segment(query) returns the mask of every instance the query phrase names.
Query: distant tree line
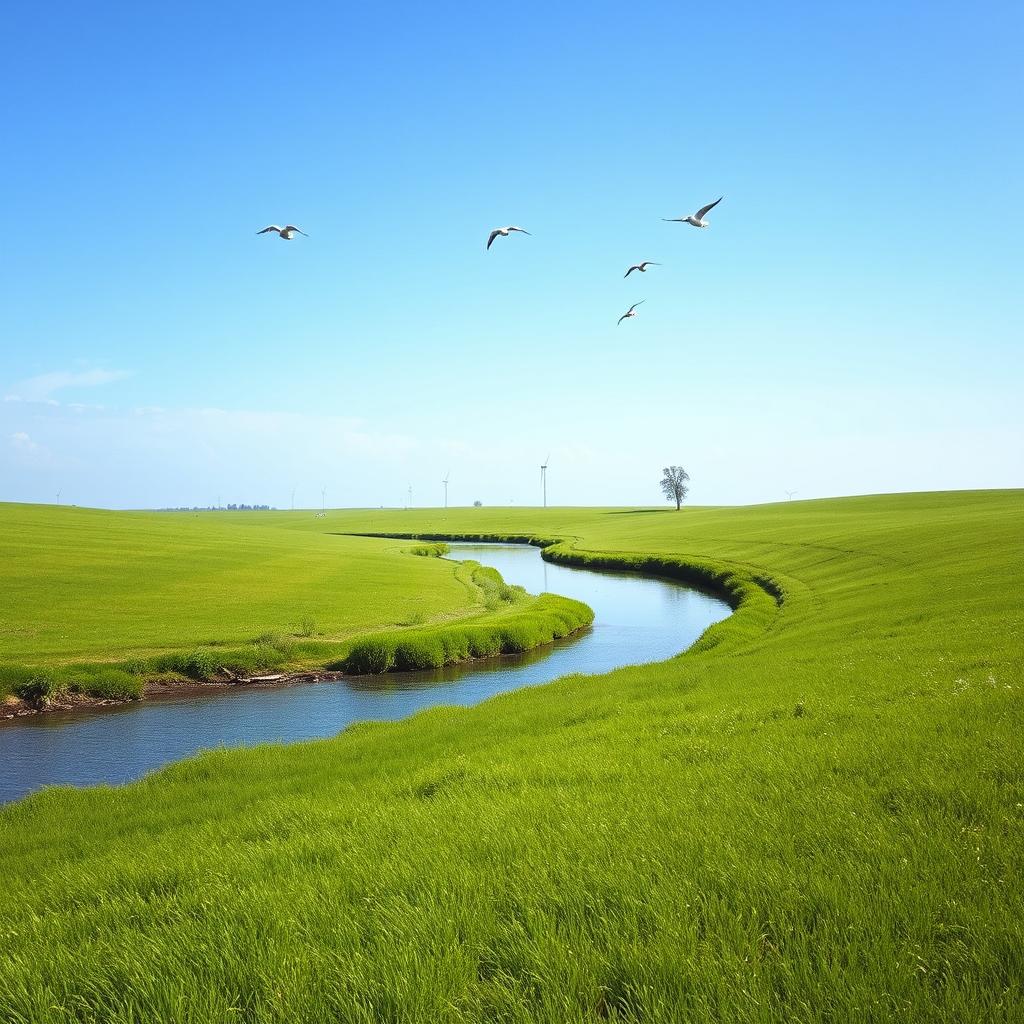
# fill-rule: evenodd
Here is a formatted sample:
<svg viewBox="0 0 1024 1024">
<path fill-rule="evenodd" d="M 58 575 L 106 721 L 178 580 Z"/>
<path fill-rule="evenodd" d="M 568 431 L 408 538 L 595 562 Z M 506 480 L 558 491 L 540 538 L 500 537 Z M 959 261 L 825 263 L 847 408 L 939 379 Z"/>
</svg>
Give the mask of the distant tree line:
<svg viewBox="0 0 1024 1024">
<path fill-rule="evenodd" d="M 224 506 L 190 506 L 167 507 L 159 510 L 164 511 L 194 512 L 205 511 L 277 511 L 276 507 L 271 506 L 264 504 L 258 504 L 252 505 L 243 503 L 239 504 L 232 503 Z"/>
</svg>

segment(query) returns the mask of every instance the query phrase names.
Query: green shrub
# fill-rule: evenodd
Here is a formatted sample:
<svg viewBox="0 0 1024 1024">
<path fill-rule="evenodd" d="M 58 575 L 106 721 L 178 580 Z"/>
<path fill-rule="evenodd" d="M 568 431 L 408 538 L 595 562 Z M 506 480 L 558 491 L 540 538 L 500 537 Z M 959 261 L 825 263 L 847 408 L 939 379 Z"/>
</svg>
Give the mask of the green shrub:
<svg viewBox="0 0 1024 1024">
<path fill-rule="evenodd" d="M 198 681 L 204 681 L 213 677 L 224 663 L 224 655 L 219 652 L 215 652 L 208 650 L 198 649 L 188 654 L 175 656 L 177 664 L 173 667 L 182 674 Z"/>
<path fill-rule="evenodd" d="M 452 628 L 441 631 L 438 638 L 442 648 L 443 658 L 442 664 L 453 664 L 467 660 L 470 656 L 470 650 L 469 637 L 465 629 L 457 628 Z"/>
<path fill-rule="evenodd" d="M 134 699 L 142 696 L 142 680 L 119 666 L 81 666 L 68 670 L 66 685 L 70 691 L 105 699 Z"/>
<path fill-rule="evenodd" d="M 535 646 L 534 635 L 525 622 L 514 622 L 507 625 L 500 631 L 501 653 L 520 653 L 528 650 Z"/>
<path fill-rule="evenodd" d="M 498 656 L 501 652 L 501 637 L 491 629 L 484 627 L 479 627 L 469 631 L 467 637 L 468 641 L 469 655 L 476 658 Z"/>
<path fill-rule="evenodd" d="M 26 702 L 33 703 L 44 701 L 53 695 L 57 690 L 57 682 L 52 674 L 42 671 L 36 671 L 27 679 L 14 685 L 12 692 Z"/>
<path fill-rule="evenodd" d="M 338 667 L 351 674 L 377 674 L 389 672 L 394 664 L 394 654 L 392 644 L 384 638 L 376 637 L 369 637 L 358 641 L 354 644 L 347 657 Z"/>
<path fill-rule="evenodd" d="M 475 658 L 523 652 L 566 635 L 593 622 L 593 611 L 583 603 L 554 595 L 543 595 L 533 600 L 528 609 L 509 608 L 506 612 L 474 623 L 438 626 L 412 631 L 375 634 L 355 641 L 347 656 L 328 666 L 351 674 L 364 674 L 431 669 Z M 515 601 L 521 588 L 508 588 L 516 593 Z"/>
<path fill-rule="evenodd" d="M 439 637 L 430 634 L 409 637 L 396 642 L 394 650 L 394 668 L 400 671 L 416 671 L 440 667 L 445 664 L 444 649 Z"/>
<path fill-rule="evenodd" d="M 450 554 L 450 546 L 446 543 L 441 541 L 420 544 L 410 549 L 412 554 L 423 557 L 442 557 Z"/>
</svg>

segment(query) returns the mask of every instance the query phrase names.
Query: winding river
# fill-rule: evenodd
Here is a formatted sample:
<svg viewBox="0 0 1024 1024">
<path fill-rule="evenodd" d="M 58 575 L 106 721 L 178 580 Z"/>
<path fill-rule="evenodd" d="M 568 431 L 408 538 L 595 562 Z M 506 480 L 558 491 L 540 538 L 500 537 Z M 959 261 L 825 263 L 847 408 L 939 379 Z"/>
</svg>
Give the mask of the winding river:
<svg viewBox="0 0 1024 1024">
<path fill-rule="evenodd" d="M 338 681 L 271 687 L 243 687 L 151 699 L 144 702 L 85 711 L 47 713 L 0 724 L 0 803 L 11 801 L 47 785 L 117 784 L 136 779 L 152 770 L 205 749 L 303 740 L 331 736 L 355 721 L 398 719 L 437 704 L 471 705 L 504 691 L 547 682 L 569 673 L 601 673 L 625 665 L 663 660 L 689 647 L 707 627 L 731 614 L 723 601 L 675 583 L 631 574 L 597 572 L 553 565 L 541 560 L 540 550 L 523 544 L 452 544 L 452 557 L 475 560 L 498 569 L 507 582 L 524 586 L 531 593 L 549 591 L 585 601 L 595 611 L 594 627 L 576 636 L 523 655 L 509 656 L 427 672 L 346 678 Z"/>
</svg>

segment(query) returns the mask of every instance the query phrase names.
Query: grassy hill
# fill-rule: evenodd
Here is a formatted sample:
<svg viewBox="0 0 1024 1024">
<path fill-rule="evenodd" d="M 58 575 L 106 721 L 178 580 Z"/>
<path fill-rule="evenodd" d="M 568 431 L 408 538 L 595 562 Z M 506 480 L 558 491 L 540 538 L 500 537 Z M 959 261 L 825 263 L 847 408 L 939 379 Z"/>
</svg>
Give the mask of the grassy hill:
<svg viewBox="0 0 1024 1024">
<path fill-rule="evenodd" d="M 46 661 L 148 654 L 207 642 L 242 643 L 262 632 L 299 632 L 308 618 L 324 636 L 336 637 L 418 616 L 428 618 L 470 609 L 476 599 L 448 565 L 432 559 L 403 557 L 398 544 L 331 536 L 322 529 L 284 531 L 271 525 L 265 513 L 127 513 L 62 507 L 0 504 L 0 586 L 4 595 L 0 656 L 6 660 Z M 307 512 L 293 514 L 312 523 L 323 523 Z"/>
<path fill-rule="evenodd" d="M 137 697 L 147 676 L 211 677 L 227 665 L 240 670 L 318 666 L 344 661 L 354 637 L 397 628 L 449 638 L 454 623 L 472 619 L 485 644 L 528 647 L 589 620 L 589 611 L 561 600 L 527 600 L 489 578 L 433 557 L 412 557 L 414 545 L 334 534 L 310 513 L 127 513 L 64 507 L 0 504 L 0 699 L 9 694 L 47 696 L 67 688 L 102 697 Z"/>
<path fill-rule="evenodd" d="M 880 496 L 743 508 L 640 511 L 570 509 L 328 514 L 326 521 L 272 514 L 258 528 L 293 537 L 325 530 L 542 536 L 562 540 L 551 556 L 717 573 L 743 598 L 738 611 L 692 652 L 666 662 L 519 691 L 470 709 L 438 708 L 401 723 L 356 726 L 331 741 L 204 754 L 120 790 L 48 791 L 0 811 L 0 1019 L 7 1021 L 533 1021 L 1012 1022 L 1024 1017 L 1024 707 L 1024 493 L 1017 491 Z M 253 525 L 224 522 L 243 537 Z"/>
</svg>

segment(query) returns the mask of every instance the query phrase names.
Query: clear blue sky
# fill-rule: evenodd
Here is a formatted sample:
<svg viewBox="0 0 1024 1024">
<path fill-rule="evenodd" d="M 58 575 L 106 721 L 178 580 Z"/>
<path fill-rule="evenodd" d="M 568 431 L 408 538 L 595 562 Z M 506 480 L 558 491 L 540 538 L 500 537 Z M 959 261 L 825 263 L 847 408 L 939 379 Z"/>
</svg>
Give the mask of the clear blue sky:
<svg viewBox="0 0 1024 1024">
<path fill-rule="evenodd" d="M 2 173 L 6 228 L 0 254 L 0 499 L 130 507 L 237 501 L 319 505 L 376 505 L 439 504 L 448 469 L 452 504 L 538 503 L 538 464 L 551 451 L 551 503 L 658 504 L 660 467 L 679 462 L 691 472 L 693 502 L 725 503 L 891 490 L 1024 485 L 1024 252 L 1023 9 L 1020 4 L 351 4 L 20 4 L 3 8 L 0 87 L 5 103 Z M 708 231 L 661 222 L 723 195 Z M 299 224 L 311 237 L 288 242 L 254 233 L 269 222 Z M 483 250 L 489 228 L 511 222 L 532 230 Z M 625 267 L 644 258 L 664 264 L 623 281 Z M 616 327 L 616 318 L 640 298 L 639 316 Z"/>
</svg>

